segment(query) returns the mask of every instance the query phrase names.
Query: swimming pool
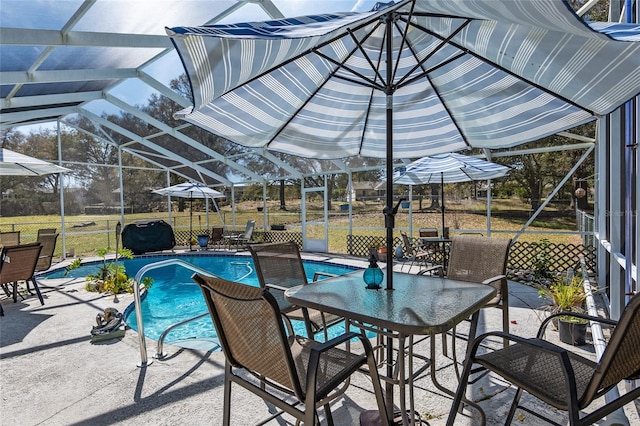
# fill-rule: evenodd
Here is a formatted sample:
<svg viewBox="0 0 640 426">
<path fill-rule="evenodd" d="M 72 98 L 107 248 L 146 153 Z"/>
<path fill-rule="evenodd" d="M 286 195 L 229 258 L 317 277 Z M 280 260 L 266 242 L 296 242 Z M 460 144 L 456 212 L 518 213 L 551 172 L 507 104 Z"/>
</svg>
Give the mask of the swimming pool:
<svg viewBox="0 0 640 426">
<path fill-rule="evenodd" d="M 154 279 L 152 287 L 143 294 L 141 306 L 145 336 L 157 341 L 167 328 L 184 320 L 194 317 L 208 311 L 199 286 L 190 278 L 194 272 L 180 265 L 169 265 L 151 270 L 146 274 Z M 197 254 L 143 256 L 118 261 L 125 266 L 128 275 L 134 277 L 143 266 L 172 258 L 178 258 L 199 268 L 209 271 L 219 277 L 255 286 L 259 285 L 253 262 L 250 256 L 228 255 L 223 253 L 215 254 Z M 184 347 L 203 348 L 209 342 L 217 342 L 217 336 L 210 317 L 206 316 L 178 327 L 168 333 L 165 339 L 166 343 Z M 352 272 L 359 268 L 323 262 L 304 260 L 303 263 L 309 282 L 313 281 L 314 272 L 325 272 L 336 275 Z M 65 277 L 80 278 L 95 273 L 101 262 L 91 262 L 69 272 Z M 137 331 L 137 320 L 134 304 L 130 304 L 124 311 L 125 321 L 129 327 Z M 61 278 L 65 276 L 63 269 L 43 275 L 43 278 Z M 307 335 L 301 322 L 293 321 L 296 333 Z M 345 332 L 341 325 L 330 331 L 330 337 Z"/>
</svg>

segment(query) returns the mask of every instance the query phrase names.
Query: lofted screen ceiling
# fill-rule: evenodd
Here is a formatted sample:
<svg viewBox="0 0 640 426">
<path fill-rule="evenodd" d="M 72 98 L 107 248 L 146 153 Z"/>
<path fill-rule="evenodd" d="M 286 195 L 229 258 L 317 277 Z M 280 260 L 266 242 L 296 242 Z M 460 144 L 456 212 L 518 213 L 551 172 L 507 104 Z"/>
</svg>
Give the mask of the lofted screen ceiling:
<svg viewBox="0 0 640 426">
<path fill-rule="evenodd" d="M 0 11 L 0 60 L 1 124 L 3 129 L 59 122 L 110 143 L 119 145 L 126 151 L 147 160 L 153 165 L 207 185 L 230 184 L 231 180 L 247 182 L 261 182 L 266 178 L 246 168 L 232 156 L 215 151 L 203 141 L 186 136 L 183 131 L 189 125 L 183 122 L 170 124 L 158 120 L 140 111 L 135 105 L 144 105 L 151 94 L 158 94 L 173 100 L 179 109 L 190 106 L 191 102 L 168 87 L 170 81 L 183 74 L 183 68 L 164 27 L 197 26 L 205 24 L 256 21 L 314 13 L 372 9 L 375 1 L 337 0 L 330 1 L 224 0 L 76 0 L 2 0 Z M 330 171 L 356 171 L 374 167 L 379 168 L 383 163 L 355 158 L 327 161 L 291 159 L 286 156 L 257 149 L 250 152 L 245 148 L 241 156 L 258 155 L 274 163 L 277 173 L 266 179 L 293 178 Z M 117 115 L 122 113 L 131 114 L 148 123 L 145 133 L 124 129 L 109 121 L 104 115 Z M 78 118 L 89 120 L 93 126 L 91 130 L 77 126 Z M 216 173 L 215 162 L 224 162 L 229 173 Z M 119 134 L 117 141 L 106 134 Z"/>
<path fill-rule="evenodd" d="M 149 161 L 154 166 L 170 170 L 178 175 L 210 185 L 231 183 L 229 175 L 236 181 L 262 182 L 265 177 L 248 169 L 225 153 L 216 152 L 201 140 L 194 140 L 183 133 L 186 123 L 171 126 L 141 112 L 135 105 L 144 105 L 153 93 L 167 97 L 178 105 L 177 110 L 189 106 L 192 102 L 169 88 L 169 82 L 185 72 L 165 30 L 166 26 L 257 21 L 316 12 L 352 10 L 368 10 L 375 2 L 350 0 L 317 2 L 264 0 L 137 0 L 64 0 L 3 0 L 0 10 L 0 62 L 1 128 L 52 125 L 57 121 L 109 143 L 120 145 L 125 151 Z M 282 155 L 256 150 L 241 156 L 258 155 L 274 163 L 277 173 L 268 179 L 288 177 L 299 178 L 306 174 L 328 171 L 346 171 L 350 164 L 339 161 L 314 161 L 310 171 L 309 162 L 302 167 L 295 167 Z M 118 115 L 122 113 L 131 114 L 148 123 L 146 134 L 122 129 L 106 119 L 104 115 Z M 81 128 L 76 124 L 79 118 L 90 120 L 94 129 Z M 216 162 L 224 163 L 229 173 L 221 174 L 214 172 Z M 119 135 L 118 140 L 106 137 L 106 133 Z M 353 158 L 350 163 L 357 166 L 361 161 Z"/>
</svg>

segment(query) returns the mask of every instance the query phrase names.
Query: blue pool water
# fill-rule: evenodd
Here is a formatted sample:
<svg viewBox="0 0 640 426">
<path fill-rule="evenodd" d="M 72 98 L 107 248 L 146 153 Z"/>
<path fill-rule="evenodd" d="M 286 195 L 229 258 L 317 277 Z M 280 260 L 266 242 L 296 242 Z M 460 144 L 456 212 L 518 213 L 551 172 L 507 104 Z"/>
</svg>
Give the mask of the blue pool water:
<svg viewBox="0 0 640 426">
<path fill-rule="evenodd" d="M 144 294 L 141 306 L 145 336 L 156 341 L 168 327 L 181 321 L 208 311 L 200 289 L 191 278 L 194 272 L 179 265 L 170 265 L 149 271 L 147 275 L 152 277 L 154 281 L 150 290 Z M 251 257 L 219 254 L 208 255 L 145 256 L 118 261 L 125 266 L 128 275 L 133 277 L 145 265 L 170 258 L 178 258 L 222 278 L 255 286 L 259 285 Z M 185 341 L 197 339 L 218 340 L 210 316 L 190 322 L 171 331 L 165 341 L 179 345 Z M 309 282 L 313 281 L 314 272 L 325 272 L 336 275 L 340 275 L 355 271 L 354 267 L 311 261 L 303 261 L 304 266 Z M 67 277 L 81 278 L 95 272 L 101 263 L 90 263 L 68 272 Z M 125 320 L 128 326 L 137 331 L 137 321 L 134 307 L 132 303 L 125 311 Z M 46 274 L 43 278 L 61 278 L 65 276 L 63 270 Z M 295 332 L 306 336 L 302 323 L 294 321 Z M 337 335 L 345 331 L 339 325 L 331 334 Z"/>
</svg>

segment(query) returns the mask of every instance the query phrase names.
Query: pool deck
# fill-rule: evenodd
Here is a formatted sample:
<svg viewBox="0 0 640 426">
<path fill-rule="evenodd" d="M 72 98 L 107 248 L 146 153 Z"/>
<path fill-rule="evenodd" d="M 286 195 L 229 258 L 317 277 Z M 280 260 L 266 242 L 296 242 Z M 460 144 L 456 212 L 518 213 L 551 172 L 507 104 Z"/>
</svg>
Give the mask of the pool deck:
<svg viewBox="0 0 640 426">
<path fill-rule="evenodd" d="M 139 369 L 140 353 L 137 333 L 129 329 L 123 338 L 90 344 L 90 332 L 97 314 L 110 306 L 122 312 L 134 300 L 132 295 L 107 296 L 85 291 L 83 279 L 39 280 L 45 301 L 42 307 L 35 295 L 14 303 L 3 295 L 1 301 L 6 316 L 0 318 L 0 354 L 2 369 L 0 376 L 1 413 L 0 425 L 212 425 L 222 424 L 224 354 L 166 346 L 167 357 L 162 360 L 153 359 L 157 342 L 147 340 L 147 351 L 151 365 Z M 533 337 L 544 314 L 536 289 L 510 281 L 511 331 L 520 335 Z M 488 425 L 503 424 L 515 389 L 490 374 L 473 386 L 474 397 L 485 410 Z M 367 376 L 356 374 L 346 394 L 332 404 L 335 425 L 357 425 L 361 410 L 376 408 Z M 233 386 L 232 424 L 293 424 L 292 417 L 285 416 L 269 421 L 271 407 L 238 386 Z M 417 409 L 426 425 L 445 425 L 452 398 L 435 389 L 428 375 L 422 375 L 415 382 Z M 448 388 L 454 390 L 457 384 L 451 361 L 437 348 L 438 378 Z M 479 331 L 499 328 L 500 310 L 484 309 Z M 538 410 L 561 422 L 567 420 L 564 416 L 534 399 L 524 397 Z M 457 416 L 456 425 L 477 425 L 479 416 L 469 410 Z M 640 425 L 640 419 L 632 403 L 624 407 L 630 425 Z M 513 424 L 533 425 L 545 424 L 525 412 Z M 302 254 L 306 258 L 345 261 L 340 256 Z M 578 349 L 583 355 L 594 356 L 592 346 L 588 345 Z M 428 354 L 429 342 L 417 345 L 416 351 Z M 358 266 L 367 266 L 360 258 L 346 262 Z M 458 339 L 459 353 L 463 353 L 465 341 Z M 550 332 L 551 341 L 558 335 Z"/>
</svg>

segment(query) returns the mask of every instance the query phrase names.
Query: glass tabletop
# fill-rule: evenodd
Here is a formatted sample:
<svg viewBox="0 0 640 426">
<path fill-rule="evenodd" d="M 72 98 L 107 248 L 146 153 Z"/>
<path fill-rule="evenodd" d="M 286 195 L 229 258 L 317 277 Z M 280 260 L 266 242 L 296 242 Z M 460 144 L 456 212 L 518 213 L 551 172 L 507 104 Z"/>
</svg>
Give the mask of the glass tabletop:
<svg viewBox="0 0 640 426">
<path fill-rule="evenodd" d="M 376 290 L 366 289 L 362 276 L 364 271 L 356 272 L 293 288 L 286 291 L 285 296 L 288 301 L 296 305 L 320 310 L 389 329 L 407 335 L 418 335 L 437 334 L 448 330 L 475 312 L 495 296 L 495 289 L 488 285 L 458 281 L 434 276 L 422 276 L 397 272 L 393 272 L 393 290 L 380 289 Z"/>
</svg>

